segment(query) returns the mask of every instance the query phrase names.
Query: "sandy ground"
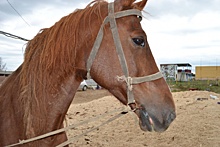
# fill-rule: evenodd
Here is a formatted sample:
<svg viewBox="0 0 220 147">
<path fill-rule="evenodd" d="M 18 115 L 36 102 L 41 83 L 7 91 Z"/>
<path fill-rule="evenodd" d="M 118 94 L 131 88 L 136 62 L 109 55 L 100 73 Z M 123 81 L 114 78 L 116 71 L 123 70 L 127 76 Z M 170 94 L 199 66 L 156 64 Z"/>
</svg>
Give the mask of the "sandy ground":
<svg viewBox="0 0 220 147">
<path fill-rule="evenodd" d="M 69 146 L 80 147 L 89 146 L 96 147 L 140 147 L 144 146 L 149 147 L 220 147 L 220 104 L 216 104 L 220 101 L 220 99 L 216 100 L 210 99 L 210 94 L 220 98 L 220 94 L 204 91 L 191 91 L 187 92 L 177 92 L 173 94 L 176 105 L 177 117 L 165 133 L 153 133 L 141 131 L 137 122 L 136 116 L 131 113 L 124 115 L 118 119 L 87 134 L 75 139 L 74 143 Z M 91 119 L 118 109 L 124 106 L 118 102 L 119 101 L 104 90 L 89 90 L 85 92 L 78 92 L 67 114 L 67 124 L 77 124 L 86 120 Z M 68 135 L 69 139 L 96 127 L 103 122 L 119 113 L 114 113 L 109 116 L 102 117 L 102 119 L 86 124 L 68 131 Z M 197 98 L 208 98 L 208 100 L 197 100 Z"/>
</svg>

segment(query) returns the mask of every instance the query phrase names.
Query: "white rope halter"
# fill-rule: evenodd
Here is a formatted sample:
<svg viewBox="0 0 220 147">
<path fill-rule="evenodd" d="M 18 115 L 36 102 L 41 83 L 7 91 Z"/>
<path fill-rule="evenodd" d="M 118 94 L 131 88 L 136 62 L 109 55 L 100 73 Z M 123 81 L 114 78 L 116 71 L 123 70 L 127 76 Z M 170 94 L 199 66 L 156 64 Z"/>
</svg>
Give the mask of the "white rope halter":
<svg viewBox="0 0 220 147">
<path fill-rule="evenodd" d="M 118 30 L 116 22 L 116 19 L 122 17 L 132 15 L 142 16 L 142 14 L 140 10 L 134 9 L 126 10 L 114 13 L 114 3 L 109 3 L 108 8 L 108 15 L 104 20 L 102 25 L 101 26 L 95 41 L 91 52 L 89 57 L 87 61 L 87 78 L 91 78 L 90 75 L 90 70 L 93 62 L 100 47 L 103 37 L 103 29 L 105 24 L 110 23 L 110 26 L 114 42 L 119 59 L 124 75 L 123 76 L 119 76 L 116 78 L 120 81 L 125 81 L 127 88 L 128 105 L 134 103 L 135 103 L 134 95 L 133 94 L 132 89 L 132 85 L 155 80 L 162 78 L 164 76 L 159 72 L 151 75 L 140 77 L 130 77 L 129 74 L 127 63 L 125 58 L 123 50 L 119 36 Z"/>
</svg>

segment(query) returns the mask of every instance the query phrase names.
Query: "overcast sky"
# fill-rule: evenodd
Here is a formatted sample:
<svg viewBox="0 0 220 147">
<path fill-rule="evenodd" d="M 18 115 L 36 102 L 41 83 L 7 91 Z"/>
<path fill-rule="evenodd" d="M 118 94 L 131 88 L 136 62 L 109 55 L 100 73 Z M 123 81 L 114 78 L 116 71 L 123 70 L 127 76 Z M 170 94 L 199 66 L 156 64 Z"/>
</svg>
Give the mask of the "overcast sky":
<svg viewBox="0 0 220 147">
<path fill-rule="evenodd" d="M 216 65 L 220 66 L 220 0 L 149 0 L 144 10 L 150 14 L 143 14 L 147 17 L 142 21 L 142 25 L 147 34 L 149 43 L 157 64 L 174 63 L 190 63 L 193 67 L 192 69 L 194 72 L 195 66 L 210 65 L 216 66 Z M 72 12 L 77 8 L 84 8 L 91 0 L 31 0 L 8 0 L 19 13 L 21 14 L 22 18 L 16 13 L 6 0 L 0 0 L 0 31 L 4 31 L 10 33 L 29 39 L 33 38 L 40 29 L 52 26 L 57 21 L 62 17 Z M 8 70 L 15 70 L 23 61 L 23 56 L 25 49 L 25 41 L 12 39 L 0 34 L 0 56 L 6 64 Z"/>
</svg>

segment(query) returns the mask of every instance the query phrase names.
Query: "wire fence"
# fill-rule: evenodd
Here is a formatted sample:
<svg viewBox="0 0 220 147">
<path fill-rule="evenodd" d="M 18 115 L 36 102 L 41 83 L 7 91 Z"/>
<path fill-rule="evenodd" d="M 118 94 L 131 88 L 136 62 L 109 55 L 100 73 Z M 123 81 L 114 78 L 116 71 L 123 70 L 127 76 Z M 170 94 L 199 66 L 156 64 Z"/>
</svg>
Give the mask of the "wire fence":
<svg viewBox="0 0 220 147">
<path fill-rule="evenodd" d="M 9 37 L 15 39 L 19 39 L 25 41 L 29 41 L 29 40 L 19 36 L 11 34 L 12 33 L 3 32 L 5 31 L 0 31 L 0 34 L 5 35 L 3 36 Z"/>
</svg>

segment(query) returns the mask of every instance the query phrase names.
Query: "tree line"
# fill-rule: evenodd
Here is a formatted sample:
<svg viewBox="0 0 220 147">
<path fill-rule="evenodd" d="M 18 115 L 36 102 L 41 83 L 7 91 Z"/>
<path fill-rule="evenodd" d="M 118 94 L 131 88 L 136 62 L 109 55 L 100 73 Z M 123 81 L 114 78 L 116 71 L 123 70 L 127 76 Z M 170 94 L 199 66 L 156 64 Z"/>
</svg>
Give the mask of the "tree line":
<svg viewBox="0 0 220 147">
<path fill-rule="evenodd" d="M 5 71 L 6 69 L 6 62 L 5 64 L 0 56 L 0 71 Z"/>
</svg>

